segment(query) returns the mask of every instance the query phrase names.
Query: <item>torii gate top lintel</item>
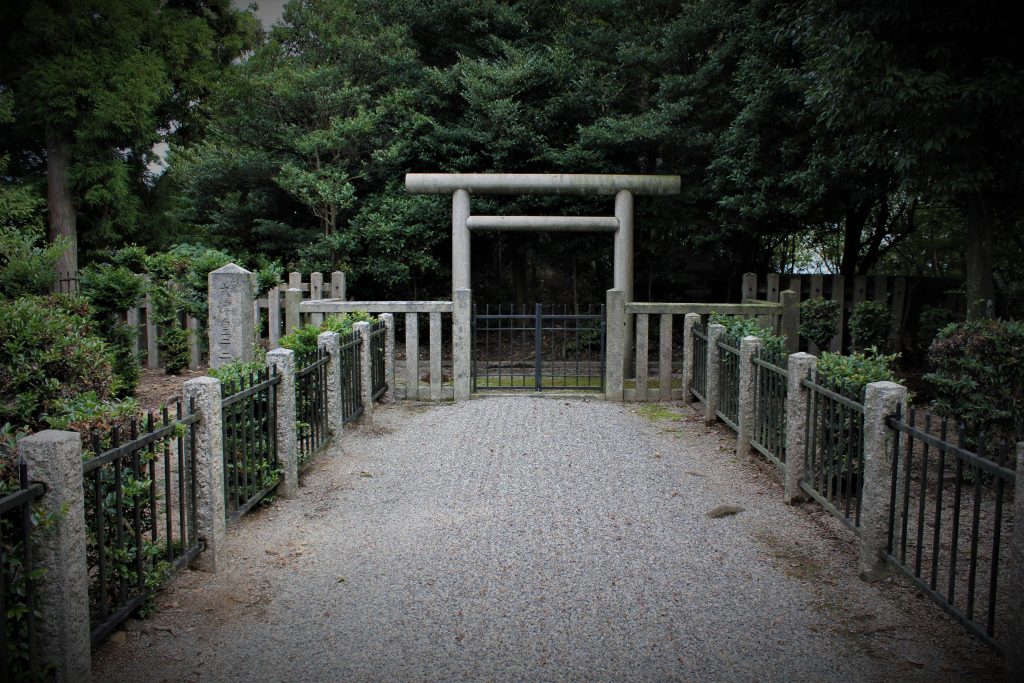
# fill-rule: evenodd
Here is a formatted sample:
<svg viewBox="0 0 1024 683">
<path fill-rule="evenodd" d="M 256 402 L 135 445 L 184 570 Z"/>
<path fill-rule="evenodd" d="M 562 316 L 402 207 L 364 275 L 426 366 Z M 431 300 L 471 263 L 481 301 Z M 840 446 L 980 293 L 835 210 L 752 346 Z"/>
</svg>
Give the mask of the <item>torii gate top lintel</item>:
<svg viewBox="0 0 1024 683">
<path fill-rule="evenodd" d="M 452 272 L 453 298 L 457 290 L 470 288 L 470 230 L 524 230 L 614 232 L 614 287 L 624 292 L 626 301 L 632 301 L 633 287 L 633 195 L 669 195 L 680 194 L 681 176 L 655 175 L 488 173 L 472 174 L 422 173 L 407 173 L 406 178 L 406 191 L 416 194 L 452 194 Z M 470 216 L 470 194 L 528 194 L 615 195 L 614 217 L 500 216 Z"/>
<path fill-rule="evenodd" d="M 562 194 L 585 195 L 613 195 L 625 189 L 635 195 L 670 195 L 679 194 L 681 189 L 681 176 L 658 175 L 594 174 L 476 173 L 472 174 L 422 173 L 407 173 L 406 178 L 407 192 L 421 194 L 449 194 L 461 189 L 473 194 Z"/>
</svg>

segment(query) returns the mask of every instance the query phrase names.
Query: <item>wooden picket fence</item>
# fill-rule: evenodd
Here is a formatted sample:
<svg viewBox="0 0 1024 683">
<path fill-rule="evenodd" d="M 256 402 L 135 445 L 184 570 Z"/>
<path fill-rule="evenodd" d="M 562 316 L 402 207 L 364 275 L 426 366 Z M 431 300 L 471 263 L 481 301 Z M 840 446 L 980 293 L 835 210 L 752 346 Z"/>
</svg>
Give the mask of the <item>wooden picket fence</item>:
<svg viewBox="0 0 1024 683">
<path fill-rule="evenodd" d="M 299 289 L 303 301 L 327 299 L 344 299 L 346 290 L 345 274 L 335 270 L 327 279 L 322 272 L 312 272 L 305 283 L 301 272 L 289 272 L 287 285 L 283 284 L 273 288 L 264 296 L 254 301 L 254 318 L 257 322 L 258 339 L 270 349 L 277 348 L 280 337 L 284 335 L 285 292 L 289 289 Z M 152 302 L 148 295 L 135 306 L 122 313 L 120 321 L 137 329 L 137 333 L 133 338 L 133 351 L 145 367 L 156 369 L 161 367 L 159 348 L 160 326 L 156 324 Z M 182 315 L 177 323 L 189 332 L 190 370 L 201 366 L 205 359 L 200 339 L 205 333 L 206 323 L 190 316 Z M 57 292 L 73 293 L 78 291 L 78 277 L 75 273 L 60 272 L 54 288 Z M 309 322 L 320 323 L 323 319 L 316 320 L 315 313 Z"/>
<path fill-rule="evenodd" d="M 920 301 L 914 302 L 915 293 L 928 292 L 930 301 L 940 304 L 954 312 L 962 312 L 964 308 L 963 296 L 949 291 L 958 286 L 955 280 L 936 278 L 888 276 L 887 275 L 846 277 L 839 275 L 815 274 L 802 274 L 782 275 L 773 272 L 762 278 L 757 273 L 744 273 L 741 288 L 743 301 L 758 301 L 779 302 L 779 292 L 787 289 L 796 292 L 800 301 L 823 298 L 838 301 L 841 320 L 827 350 L 840 353 L 844 348 L 845 323 L 854 307 L 866 300 L 878 301 L 888 306 L 891 312 L 889 336 L 890 347 L 898 348 L 901 333 L 908 320 L 920 310 Z M 809 351 L 815 354 L 820 350 L 808 341 Z"/>
</svg>

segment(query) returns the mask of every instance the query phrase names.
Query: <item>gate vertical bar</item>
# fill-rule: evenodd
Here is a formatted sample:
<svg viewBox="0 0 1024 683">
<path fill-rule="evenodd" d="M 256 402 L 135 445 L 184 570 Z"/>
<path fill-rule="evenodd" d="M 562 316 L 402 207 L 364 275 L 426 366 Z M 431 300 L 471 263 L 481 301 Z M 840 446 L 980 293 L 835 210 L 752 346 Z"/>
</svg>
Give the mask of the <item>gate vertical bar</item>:
<svg viewBox="0 0 1024 683">
<path fill-rule="evenodd" d="M 541 391 L 542 387 L 542 374 L 541 361 L 543 352 L 542 343 L 542 304 L 536 302 L 534 319 L 535 331 L 535 350 L 534 369 L 535 391 Z"/>
</svg>

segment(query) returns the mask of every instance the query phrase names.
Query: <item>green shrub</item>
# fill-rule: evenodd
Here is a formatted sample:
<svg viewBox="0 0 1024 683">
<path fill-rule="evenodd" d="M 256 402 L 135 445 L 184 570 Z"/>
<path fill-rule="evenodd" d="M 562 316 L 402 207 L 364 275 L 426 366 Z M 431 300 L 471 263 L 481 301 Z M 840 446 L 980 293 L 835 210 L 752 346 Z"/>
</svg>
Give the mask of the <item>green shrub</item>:
<svg viewBox="0 0 1024 683">
<path fill-rule="evenodd" d="M 709 320 L 710 324 L 720 324 L 726 328 L 725 335 L 728 342 L 738 347 L 741 339 L 745 336 L 755 336 L 762 340 L 762 349 L 772 354 L 781 355 L 785 353 L 785 338 L 777 335 L 772 330 L 760 326 L 756 319 L 732 315 L 727 315 L 712 313 Z"/>
<path fill-rule="evenodd" d="M 839 320 L 839 303 L 830 299 L 808 299 L 800 304 L 800 321 L 799 334 L 815 344 L 821 350 L 827 349 L 836 331 Z"/>
<path fill-rule="evenodd" d="M 348 334 L 352 332 L 353 326 L 356 322 L 375 322 L 375 318 L 362 311 L 333 315 L 325 319 L 320 326 L 309 324 L 296 329 L 291 334 L 281 337 L 279 341 L 280 346 L 295 351 L 297 356 L 303 356 L 316 352 L 318 335 L 322 332 L 329 331 L 341 334 Z"/>
<path fill-rule="evenodd" d="M 49 292 L 56 280 L 56 263 L 67 245 L 65 241 L 47 243 L 39 236 L 9 227 L 0 226 L 0 296 L 8 298 L 30 295 L 43 295 Z"/>
<path fill-rule="evenodd" d="M 166 374 L 176 375 L 188 366 L 190 358 L 189 343 L 189 336 L 187 331 L 175 325 L 164 325 L 159 331 L 158 344 L 160 359 Z"/>
<path fill-rule="evenodd" d="M 936 390 L 935 410 L 941 414 L 963 422 L 971 433 L 976 434 L 982 431 L 1013 439 L 1024 438 L 1024 322 L 987 319 L 949 325 L 939 332 L 929 350 L 929 361 L 935 371 L 924 376 Z"/>
<path fill-rule="evenodd" d="M 97 322 L 97 331 L 107 342 L 114 356 L 114 370 L 120 381 L 119 396 L 131 395 L 137 386 L 140 374 L 139 359 L 134 350 L 134 343 L 137 339 L 137 330 L 123 322 L 121 318 L 124 311 L 135 306 L 143 296 L 146 288 L 144 280 L 124 265 L 92 264 L 81 271 L 80 280 L 81 293 L 89 302 Z"/>
<path fill-rule="evenodd" d="M 853 308 L 849 321 L 849 326 L 853 349 L 862 350 L 872 347 L 884 349 L 886 344 L 890 319 L 890 311 L 885 304 L 875 301 L 862 301 Z"/>
<path fill-rule="evenodd" d="M 918 322 L 917 339 L 920 348 L 926 348 L 930 346 L 939 332 L 949 325 L 957 321 L 957 317 L 954 313 L 943 307 L 924 307 L 921 311 Z"/>
<path fill-rule="evenodd" d="M 900 354 L 883 354 L 873 347 L 861 352 L 855 352 L 845 355 L 828 352 L 822 352 L 818 358 L 817 367 L 817 376 L 841 388 L 842 393 L 855 400 L 861 401 L 864 387 L 871 382 L 886 381 L 898 381 L 895 377 L 892 368 Z"/>
<path fill-rule="evenodd" d="M 94 391 L 100 401 L 109 399 L 117 389 L 117 380 L 113 371 L 113 357 L 106 343 L 96 333 L 94 321 L 90 317 L 88 304 L 82 299 L 63 296 L 24 297 L 10 301 L 0 301 L 0 424 L 9 423 L 16 427 L 24 426 L 34 430 L 44 427 L 44 417 L 55 415 L 58 404 L 84 392 Z"/>
<path fill-rule="evenodd" d="M 235 362 L 208 370 L 208 375 L 220 380 L 224 387 L 223 394 L 228 395 L 236 392 L 240 386 L 243 378 L 247 379 L 251 376 L 263 371 L 266 369 L 265 359 L 248 362 Z"/>
</svg>

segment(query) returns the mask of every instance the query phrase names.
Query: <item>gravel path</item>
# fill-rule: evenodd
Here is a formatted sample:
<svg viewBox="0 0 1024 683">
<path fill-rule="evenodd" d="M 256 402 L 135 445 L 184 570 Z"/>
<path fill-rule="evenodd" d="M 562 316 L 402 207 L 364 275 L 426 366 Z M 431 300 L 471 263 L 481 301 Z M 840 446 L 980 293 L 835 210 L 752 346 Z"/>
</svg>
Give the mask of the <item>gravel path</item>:
<svg viewBox="0 0 1024 683">
<path fill-rule="evenodd" d="M 456 405 L 394 405 L 376 411 L 375 424 L 346 432 L 343 447 L 320 457 L 306 474 L 299 499 L 272 503 L 229 529 L 226 569 L 216 575 L 182 571 L 160 597 L 155 615 L 116 635 L 94 654 L 96 680 L 383 681 L 486 680 L 878 681 L 999 680 L 993 656 L 902 581 L 868 585 L 856 579 L 853 535 L 815 506 L 786 507 L 776 475 L 758 460 L 733 456 L 731 432 L 706 427 L 687 406 L 635 406 L 575 399 L 491 397 Z M 712 519 L 705 513 L 723 503 L 745 508 L 734 516 Z"/>
</svg>

